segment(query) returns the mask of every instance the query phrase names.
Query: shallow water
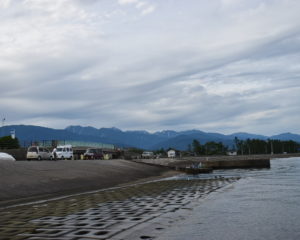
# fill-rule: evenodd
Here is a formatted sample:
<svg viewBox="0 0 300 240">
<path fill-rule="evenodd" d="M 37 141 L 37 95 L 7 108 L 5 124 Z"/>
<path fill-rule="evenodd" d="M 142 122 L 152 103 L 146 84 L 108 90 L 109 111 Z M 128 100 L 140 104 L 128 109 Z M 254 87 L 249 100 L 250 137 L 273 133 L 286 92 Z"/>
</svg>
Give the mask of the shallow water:
<svg viewBox="0 0 300 240">
<path fill-rule="evenodd" d="M 243 178 L 230 187 L 211 194 L 200 204 L 193 209 L 194 214 L 190 215 L 186 220 L 177 225 L 172 226 L 156 239 L 220 239 L 224 240 L 241 239 L 247 240 L 260 239 L 300 239 L 300 158 L 290 158 L 288 159 L 279 159 L 271 160 L 271 169 L 234 170 L 216 171 L 212 174 L 204 176 L 188 176 L 191 178 L 203 177 L 232 176 L 239 176 Z"/>
</svg>

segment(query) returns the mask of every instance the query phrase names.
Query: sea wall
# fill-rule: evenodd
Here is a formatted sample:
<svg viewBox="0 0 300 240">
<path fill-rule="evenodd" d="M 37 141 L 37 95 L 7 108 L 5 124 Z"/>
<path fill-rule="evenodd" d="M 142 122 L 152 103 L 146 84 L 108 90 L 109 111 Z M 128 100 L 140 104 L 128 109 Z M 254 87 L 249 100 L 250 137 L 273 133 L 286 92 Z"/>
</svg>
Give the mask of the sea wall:
<svg viewBox="0 0 300 240">
<path fill-rule="evenodd" d="M 218 169 L 238 168 L 270 168 L 270 159 L 268 158 L 264 159 L 263 157 L 262 159 L 242 160 L 238 160 L 234 159 L 230 160 L 208 161 L 204 161 L 202 162 L 202 166 L 207 168 Z"/>
<path fill-rule="evenodd" d="M 27 149 L 25 148 L 20 148 L 18 149 L 0 149 L 0 152 L 4 152 L 9 154 L 13 156 L 16 160 L 25 160 L 26 158 Z"/>
<path fill-rule="evenodd" d="M 65 160 L 63 161 L 0 161 L 0 205 L 7 205 L 15 200 L 18 202 L 26 201 L 38 197 L 43 198 L 53 196 L 57 196 L 77 192 L 82 192 L 111 187 L 142 179 L 161 175 L 166 173 L 167 169 L 157 166 L 149 166 L 124 160 L 97 160 L 71 161 Z"/>
<path fill-rule="evenodd" d="M 142 163 L 149 165 L 158 165 L 163 166 L 169 168 L 178 168 L 187 167 L 201 163 L 202 167 L 217 169 L 236 168 L 269 168 L 271 159 L 279 158 L 298 157 L 300 156 L 300 154 L 274 154 L 272 155 L 267 154 L 263 155 L 249 155 L 227 156 L 203 156 L 195 157 L 173 158 L 146 159 L 138 159 L 134 161 Z"/>
</svg>

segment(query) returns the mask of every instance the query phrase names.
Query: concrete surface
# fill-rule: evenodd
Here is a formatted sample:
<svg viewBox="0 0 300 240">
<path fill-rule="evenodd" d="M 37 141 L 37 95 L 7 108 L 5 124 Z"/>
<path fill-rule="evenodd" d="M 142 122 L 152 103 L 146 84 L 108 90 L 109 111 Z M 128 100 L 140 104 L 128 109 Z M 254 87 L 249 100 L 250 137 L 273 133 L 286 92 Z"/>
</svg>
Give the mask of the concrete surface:
<svg viewBox="0 0 300 240">
<path fill-rule="evenodd" d="M 163 168 L 155 166 L 149 166 L 124 160 L 93 160 L 75 161 L 65 160 L 63 161 L 18 161 L 14 162 L 4 161 L 0 162 L 0 206 L 7 205 L 17 202 L 29 201 L 32 199 L 45 198 L 67 194 L 111 187 L 145 178 L 162 175 L 168 171 Z"/>
<path fill-rule="evenodd" d="M 28 148 L 20 148 L 18 149 L 1 149 L 0 151 L 3 152 L 4 152 L 11 155 L 17 160 L 22 160 L 26 159 L 27 149 Z"/>
<path fill-rule="evenodd" d="M 7 240 L 97 240 L 111 239 L 118 240 L 130 240 L 153 239 L 151 234 L 159 233 L 157 229 L 163 230 L 164 224 L 173 225 L 173 221 L 181 220 L 174 214 L 182 209 L 189 208 L 190 203 L 204 198 L 210 193 L 233 183 L 238 180 L 237 178 L 199 179 L 190 180 L 186 179 L 176 180 L 167 179 L 143 183 L 112 189 L 108 189 L 91 193 L 71 196 L 64 198 L 31 204 L 24 206 L 20 206 L 1 209 L 0 220 L 0 240 Z M 146 228 L 141 232 L 137 231 L 141 228 Z"/>
<path fill-rule="evenodd" d="M 248 155 L 226 156 L 221 155 L 219 156 L 203 156 L 193 157 L 171 158 L 145 159 L 137 159 L 134 161 L 146 164 L 156 166 L 162 166 L 175 169 L 177 167 L 188 167 L 194 164 L 197 164 L 201 162 L 203 167 L 216 169 L 237 168 L 270 168 L 270 159 L 282 158 L 299 157 L 300 154 L 272 154 L 274 155 L 266 154 L 261 154 L 259 155 Z"/>
<path fill-rule="evenodd" d="M 257 159 L 249 160 L 234 160 L 236 159 L 230 160 L 210 161 L 208 161 L 202 162 L 202 166 L 204 167 L 216 169 L 237 168 L 270 168 L 270 159 L 264 159 L 263 158 L 256 160 Z"/>
</svg>

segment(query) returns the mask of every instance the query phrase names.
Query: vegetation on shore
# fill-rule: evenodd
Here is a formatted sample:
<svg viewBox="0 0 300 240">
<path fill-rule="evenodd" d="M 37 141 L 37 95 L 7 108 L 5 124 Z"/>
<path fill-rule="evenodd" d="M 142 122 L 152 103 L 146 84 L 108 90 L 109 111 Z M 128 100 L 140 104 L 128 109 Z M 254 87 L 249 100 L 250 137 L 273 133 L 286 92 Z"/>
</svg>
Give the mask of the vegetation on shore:
<svg viewBox="0 0 300 240">
<path fill-rule="evenodd" d="M 300 144 L 296 142 L 291 140 L 287 141 L 276 140 L 270 139 L 266 140 L 254 139 L 241 140 L 237 138 L 235 138 L 235 145 L 237 153 L 242 155 L 247 154 L 265 154 L 272 153 L 276 154 L 281 153 L 298 153 L 300 149 Z"/>
</svg>

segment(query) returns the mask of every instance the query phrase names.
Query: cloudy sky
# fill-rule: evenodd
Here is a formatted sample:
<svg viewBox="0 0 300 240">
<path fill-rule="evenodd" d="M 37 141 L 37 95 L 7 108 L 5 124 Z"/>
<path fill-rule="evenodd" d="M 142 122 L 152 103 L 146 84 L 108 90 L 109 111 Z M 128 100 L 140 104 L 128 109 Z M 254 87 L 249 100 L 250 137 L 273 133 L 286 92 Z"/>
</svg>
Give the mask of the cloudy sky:
<svg viewBox="0 0 300 240">
<path fill-rule="evenodd" d="M 137 0 L 0 0 L 0 118 L 6 118 L 5 124 L 28 124 L 59 128 L 64 128 L 69 125 L 78 125 L 100 127 L 116 127 L 126 130 L 141 129 L 152 131 L 167 129 L 177 130 L 196 129 L 213 132 L 230 133 L 242 131 L 270 135 L 287 131 L 300 134 L 300 0 Z"/>
</svg>

